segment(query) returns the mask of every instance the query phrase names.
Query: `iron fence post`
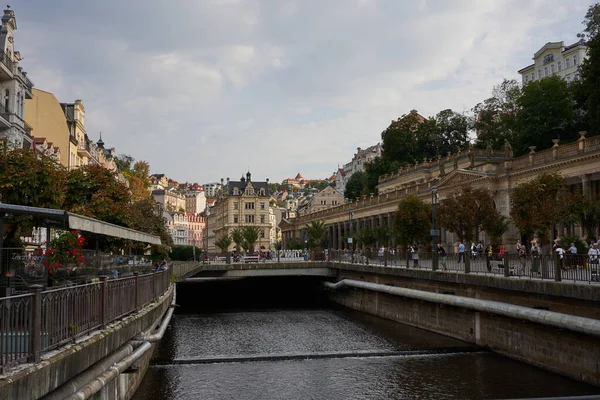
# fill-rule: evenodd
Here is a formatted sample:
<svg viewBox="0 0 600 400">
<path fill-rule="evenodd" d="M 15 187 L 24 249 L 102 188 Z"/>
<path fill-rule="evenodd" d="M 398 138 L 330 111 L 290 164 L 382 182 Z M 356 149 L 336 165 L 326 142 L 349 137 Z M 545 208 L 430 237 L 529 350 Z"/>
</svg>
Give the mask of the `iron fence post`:
<svg viewBox="0 0 600 400">
<path fill-rule="evenodd" d="M 41 299 L 42 285 L 32 285 L 28 291 L 33 294 L 31 308 L 31 319 L 29 329 L 29 353 L 28 362 L 38 362 L 40 358 L 41 345 L 40 341 L 41 331 L 41 318 L 42 314 L 41 305 Z"/>
<path fill-rule="evenodd" d="M 555 277 L 555 281 L 559 282 L 562 281 L 561 270 L 561 261 L 560 256 L 557 251 L 554 255 Z"/>
<path fill-rule="evenodd" d="M 470 261 L 471 259 L 470 250 L 466 249 L 465 250 L 463 254 L 464 254 L 464 260 L 463 260 L 465 267 L 464 272 L 466 273 L 470 273 L 471 271 Z"/>
<path fill-rule="evenodd" d="M 103 329 L 107 327 L 108 311 L 108 289 L 107 276 L 100 276 L 101 292 L 101 300 L 100 304 L 101 310 L 100 309 L 101 321 L 101 325 Z"/>
<path fill-rule="evenodd" d="M 510 269 L 509 260 L 509 256 L 508 252 L 505 251 L 504 256 L 504 260 L 502 260 L 504 265 L 504 276 L 506 277 L 510 277 Z"/>
<path fill-rule="evenodd" d="M 135 295 L 134 293 L 135 299 L 135 311 L 137 312 L 139 309 L 139 272 L 134 272 L 135 286 Z"/>
<path fill-rule="evenodd" d="M 156 297 L 156 276 L 157 272 L 154 272 L 152 276 L 152 301 L 155 301 Z"/>
</svg>

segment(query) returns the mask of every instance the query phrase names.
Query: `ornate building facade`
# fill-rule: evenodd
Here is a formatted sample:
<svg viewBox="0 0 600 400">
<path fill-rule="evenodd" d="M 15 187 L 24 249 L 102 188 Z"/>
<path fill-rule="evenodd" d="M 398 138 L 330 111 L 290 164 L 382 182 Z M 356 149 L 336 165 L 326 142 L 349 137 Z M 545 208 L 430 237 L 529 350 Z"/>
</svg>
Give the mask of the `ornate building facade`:
<svg viewBox="0 0 600 400">
<path fill-rule="evenodd" d="M 464 186 L 487 189 L 492 195 L 498 211 L 508 217 L 510 212 L 511 192 L 516 185 L 534 178 L 545 172 L 557 172 L 565 177 L 569 185 L 581 187 L 586 195 L 596 199 L 600 198 L 600 136 L 585 138 L 585 132 L 581 132 L 579 140 L 559 146 L 558 140 L 554 140 L 554 147 L 538 152 L 532 147 L 529 154 L 514 159 L 511 148 L 499 151 L 472 149 L 436 160 L 427 160 L 409 167 L 400 169 L 397 173 L 381 177 L 378 186 L 379 192 L 377 196 L 364 197 L 354 202 L 301 216 L 293 220 L 280 224 L 284 245 L 293 236 L 302 238 L 307 225 L 314 221 L 321 221 L 327 224 L 329 243 L 332 248 L 344 248 L 348 245 L 342 239 L 348 234 L 363 228 L 375 228 L 386 225 L 391 228 L 395 211 L 400 200 L 409 194 L 414 194 L 426 202 L 431 202 L 432 195 L 431 188 L 436 185 L 440 200 L 458 194 Z M 441 228 L 441 241 L 452 250 L 457 241 L 457 236 Z M 503 237 L 504 245 L 513 244 L 519 237 L 519 232 L 513 227 L 508 230 Z M 575 234 L 583 234 L 576 226 Z M 486 243 L 489 238 L 481 237 Z"/>
</svg>

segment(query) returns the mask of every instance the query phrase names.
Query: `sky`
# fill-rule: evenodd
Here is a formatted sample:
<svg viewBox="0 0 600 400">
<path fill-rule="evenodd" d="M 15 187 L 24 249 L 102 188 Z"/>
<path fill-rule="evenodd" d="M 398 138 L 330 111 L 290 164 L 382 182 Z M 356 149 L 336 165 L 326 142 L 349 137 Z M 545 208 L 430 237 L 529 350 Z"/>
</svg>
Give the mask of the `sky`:
<svg viewBox="0 0 600 400">
<path fill-rule="evenodd" d="M 237 180 L 250 169 L 253 179 L 279 182 L 300 172 L 307 179 L 325 178 L 352 159 L 357 147 L 365 148 L 381 141 L 381 133 L 391 121 L 414 109 L 424 116 L 432 116 L 445 108 L 464 113 L 486 98 L 503 78 L 519 79 L 518 70 L 532 63 L 533 54 L 549 41 L 576 42 L 587 9 L 594 1 L 582 0 L 208 0 L 18 0 L 11 4 L 17 19 L 15 46 L 23 58 L 21 65 L 37 88 L 54 93 L 61 103 L 82 99 L 86 112 L 85 129 L 91 140 L 98 140 L 100 131 L 105 145 L 139 160 L 148 160 L 152 173 L 162 173 L 180 182 L 208 183 L 226 178 Z"/>
</svg>

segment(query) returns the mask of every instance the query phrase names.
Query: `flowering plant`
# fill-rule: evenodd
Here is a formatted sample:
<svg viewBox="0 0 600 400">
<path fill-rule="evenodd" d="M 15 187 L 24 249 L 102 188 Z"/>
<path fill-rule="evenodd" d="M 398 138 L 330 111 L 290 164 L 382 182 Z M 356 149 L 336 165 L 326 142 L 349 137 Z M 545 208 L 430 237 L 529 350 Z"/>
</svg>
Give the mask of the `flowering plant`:
<svg viewBox="0 0 600 400">
<path fill-rule="evenodd" d="M 43 262 L 43 265 L 47 267 L 50 273 L 55 273 L 57 268 L 65 266 L 69 264 L 86 264 L 84 255 L 82 249 L 86 242 L 84 237 L 80 235 L 80 231 L 59 231 L 56 237 L 52 239 L 44 254 L 46 258 Z"/>
</svg>

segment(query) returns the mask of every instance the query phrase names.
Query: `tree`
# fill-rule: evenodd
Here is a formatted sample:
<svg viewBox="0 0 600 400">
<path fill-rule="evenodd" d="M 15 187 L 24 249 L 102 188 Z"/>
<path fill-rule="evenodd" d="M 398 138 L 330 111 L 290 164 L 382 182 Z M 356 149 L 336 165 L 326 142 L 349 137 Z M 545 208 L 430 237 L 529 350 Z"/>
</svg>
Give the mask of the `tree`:
<svg viewBox="0 0 600 400">
<path fill-rule="evenodd" d="M 516 126 L 518 137 L 515 149 L 516 155 L 527 154 L 529 146 L 536 146 L 537 151 L 552 147 L 552 139 L 560 139 L 564 141 L 571 141 L 579 137 L 572 129 L 575 118 L 573 93 L 569 89 L 565 80 L 558 76 L 552 76 L 531 82 L 523 87 L 522 93 L 517 102 L 520 109 L 516 116 Z"/>
<path fill-rule="evenodd" d="M 129 227 L 149 234 L 155 235 L 160 237 L 163 244 L 169 246 L 173 246 L 173 241 L 171 236 L 167 230 L 164 220 L 161 215 L 157 214 L 157 204 L 152 197 L 147 197 L 132 204 L 129 208 Z M 145 248 L 145 244 L 139 242 L 135 242 L 134 247 L 141 251 Z"/>
<path fill-rule="evenodd" d="M 360 198 L 368 189 L 367 180 L 367 176 L 365 172 L 361 171 L 356 171 L 358 172 L 353 173 L 346 184 L 344 192 L 344 196 L 350 200 L 353 201 Z"/>
<path fill-rule="evenodd" d="M 65 209 L 72 212 L 98 219 L 121 226 L 130 226 L 129 214 L 130 194 L 126 185 L 116 179 L 116 174 L 99 165 L 88 165 L 69 171 L 67 178 L 67 188 L 65 202 Z"/>
<path fill-rule="evenodd" d="M 117 168 L 121 173 L 126 172 L 131 170 L 134 159 L 131 155 L 123 154 L 116 157 L 114 157 L 114 161 Z"/>
<path fill-rule="evenodd" d="M 422 125 L 428 121 L 420 116 L 416 110 L 412 110 L 407 114 L 396 120 L 392 121 L 389 127 L 381 133 L 382 141 L 382 150 L 383 158 L 400 163 L 402 165 L 413 163 L 418 160 L 419 161 L 423 160 L 422 152 L 419 146 L 419 134 L 423 129 Z"/>
<path fill-rule="evenodd" d="M 397 172 L 400 166 L 399 162 L 389 160 L 389 159 L 381 157 L 377 157 L 365 164 L 365 171 L 366 177 L 363 188 L 362 194 L 377 194 L 378 191 L 377 187 L 381 176 Z"/>
<path fill-rule="evenodd" d="M 253 252 L 255 244 L 260 238 L 261 229 L 255 226 L 244 226 L 242 229 L 243 236 L 247 251 Z"/>
<path fill-rule="evenodd" d="M 287 240 L 286 245 L 287 249 L 292 250 L 299 250 L 303 249 L 303 244 L 300 238 L 296 237 L 297 236 L 293 236 Z"/>
<path fill-rule="evenodd" d="M 232 238 L 227 234 L 225 234 L 215 241 L 215 246 L 219 248 L 220 249 L 222 253 L 226 253 L 232 243 Z"/>
<path fill-rule="evenodd" d="M 232 240 L 236 247 L 236 254 L 240 255 L 241 248 L 245 248 L 245 242 L 244 235 L 241 229 L 237 228 L 231 232 L 231 236 Z"/>
<path fill-rule="evenodd" d="M 399 205 L 394 217 L 394 230 L 397 237 L 401 244 L 406 245 L 418 242 L 424 242 L 429 238 L 431 223 L 431 206 L 418 199 L 414 194 L 410 194 L 400 201 Z"/>
<path fill-rule="evenodd" d="M 521 233 L 527 235 L 538 233 L 540 240 L 543 242 L 547 240 L 552 230 L 561 218 L 562 204 L 568 194 L 567 187 L 564 178 L 556 173 L 551 174 L 543 174 L 530 181 L 518 184 L 514 189 L 511 196 L 511 208 L 510 215 L 514 224 Z"/>
<path fill-rule="evenodd" d="M 496 211 L 486 219 L 483 226 L 483 230 L 490 236 L 492 243 L 497 244 L 500 242 L 502 237 L 507 230 L 509 226 L 509 222 L 508 218 L 507 218 Z"/>
<path fill-rule="evenodd" d="M 321 250 L 327 246 L 327 229 L 324 223 L 320 221 L 313 221 L 307 227 L 308 245 L 310 249 Z"/>
<path fill-rule="evenodd" d="M 469 121 L 467 117 L 461 114 L 455 112 L 450 109 L 446 109 L 438 113 L 433 119 L 433 123 L 422 125 L 422 128 L 429 127 L 429 132 L 419 135 L 420 148 L 428 149 L 424 153 L 425 158 L 437 158 L 444 155 L 457 152 L 459 148 L 464 149 L 468 146 L 469 142 L 468 134 L 469 126 Z"/>
<path fill-rule="evenodd" d="M 66 170 L 53 159 L 45 156 L 35 151 L 23 149 L 10 149 L 6 141 L 0 141 L 0 200 L 4 203 L 28 206 L 62 209 L 65 197 L 66 177 Z M 3 242 L 5 247 L 19 247 L 23 245 L 20 236 L 30 236 L 34 223 L 33 218 L 26 216 L 11 216 L 8 221 L 8 228 Z"/>
<path fill-rule="evenodd" d="M 600 31 L 600 2 L 590 6 L 583 22 L 585 26 L 584 32 L 578 36 L 585 40 L 588 48 L 588 57 L 584 60 L 580 70 L 582 95 L 578 100 L 585 110 L 587 122 L 594 135 L 600 133 Z"/>
<path fill-rule="evenodd" d="M 360 243 L 367 249 L 371 249 L 375 244 L 377 240 L 376 232 L 369 228 L 364 228 L 359 230 L 358 230 L 354 236 L 355 239 Z"/>
<path fill-rule="evenodd" d="M 492 149 L 501 150 L 508 141 L 514 149 L 517 144 L 517 138 L 515 125 L 516 117 L 519 109 L 518 102 L 521 95 L 521 89 L 519 83 L 515 80 L 505 80 L 493 88 L 491 97 L 476 105 L 472 110 L 475 116 L 474 127 L 477 133 L 477 138 L 474 144 L 480 148 L 492 147 Z"/>
</svg>

